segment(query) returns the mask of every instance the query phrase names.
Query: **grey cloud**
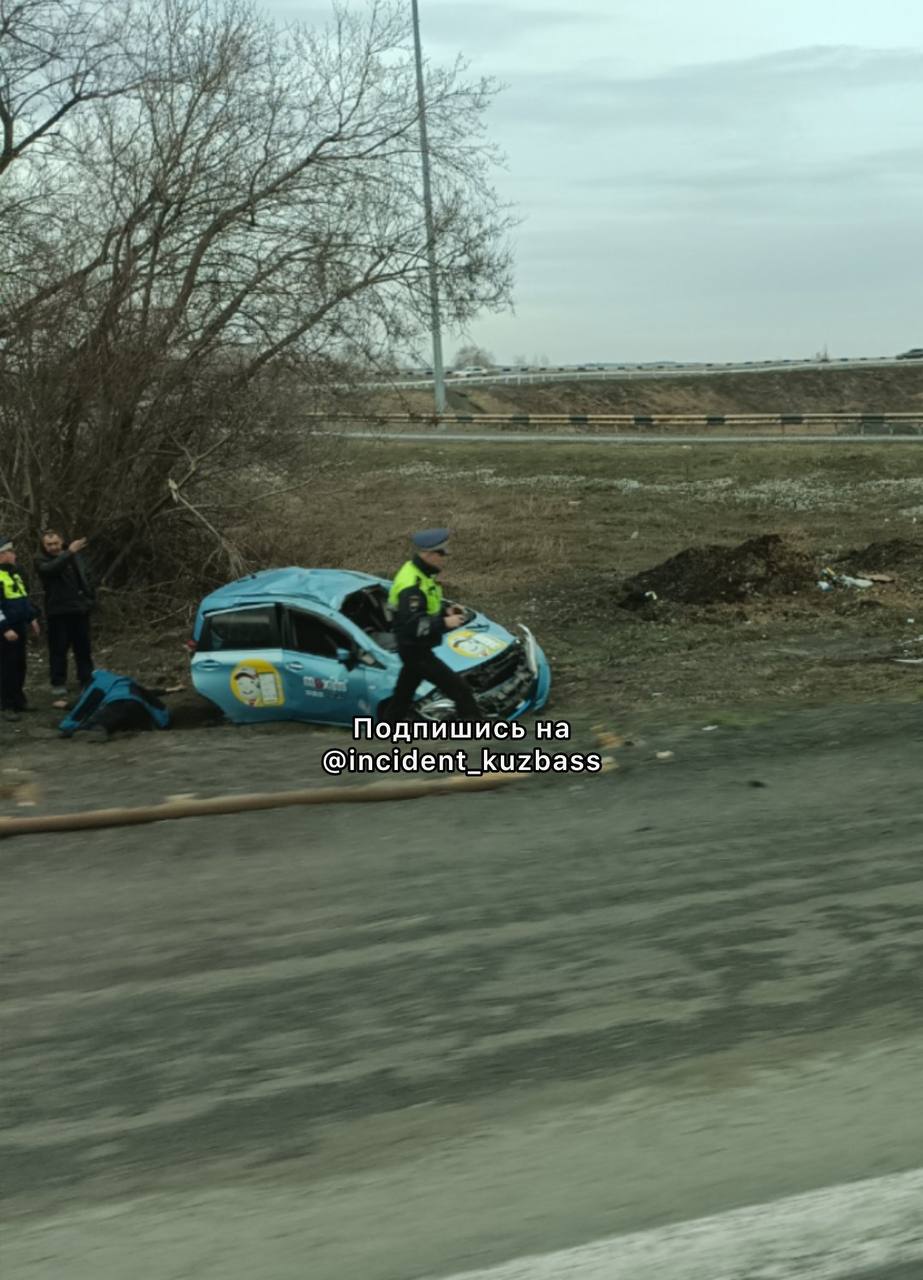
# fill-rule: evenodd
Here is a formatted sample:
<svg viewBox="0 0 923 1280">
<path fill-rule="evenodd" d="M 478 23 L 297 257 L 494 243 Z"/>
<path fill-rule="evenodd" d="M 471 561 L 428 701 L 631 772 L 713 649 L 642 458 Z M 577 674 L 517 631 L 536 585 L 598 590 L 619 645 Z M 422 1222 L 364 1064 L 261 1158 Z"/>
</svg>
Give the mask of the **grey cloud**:
<svg viewBox="0 0 923 1280">
<path fill-rule="evenodd" d="M 434 57 L 446 56 L 437 46 L 449 45 L 453 56 L 458 52 L 514 45 L 534 33 L 556 27 L 581 27 L 605 21 L 598 14 L 582 13 L 562 7 L 541 7 L 519 10 L 477 0 L 429 6 L 420 4 L 421 31 L 427 51 Z M 281 21 L 296 21 L 315 28 L 327 25 L 333 16 L 333 5 L 304 5 L 291 0 L 262 0 L 264 9 Z M 409 23 L 410 7 L 408 2 L 407 13 Z"/>
<path fill-rule="evenodd" d="M 838 88 L 890 84 L 900 81 L 918 83 L 923 69 L 923 49 L 877 49 L 849 46 L 822 45 L 788 49 L 750 58 L 676 67 L 659 76 L 621 80 L 621 84 L 661 83 L 707 85 L 730 80 L 746 84 L 773 84 L 799 82 L 811 87 L 833 85 Z"/>
<path fill-rule="evenodd" d="M 725 197 L 729 194 L 764 193 L 770 188 L 800 189 L 825 189 L 841 187 L 859 196 L 866 184 L 914 182 L 920 185 L 919 195 L 923 200 L 923 146 L 855 155 L 841 160 L 797 159 L 789 156 L 770 165 L 764 162 L 708 169 L 707 165 L 684 171 L 675 168 L 622 170 L 618 172 L 570 181 L 573 188 L 612 193 L 640 190 L 656 192 L 670 190 L 686 194 L 697 192 Z"/>
<path fill-rule="evenodd" d="M 557 27 L 583 27 L 597 24 L 604 20 L 599 14 L 581 12 L 563 7 L 539 7 L 523 10 L 503 8 L 497 4 L 465 1 L 457 3 L 438 5 L 420 15 L 423 34 L 428 45 L 435 41 L 451 45 L 453 50 L 470 50 L 487 45 L 494 49 L 500 44 L 514 44 L 541 30 Z"/>
<path fill-rule="evenodd" d="M 754 58 L 671 68 L 665 72 L 643 77 L 602 76 L 592 69 L 515 76 L 514 87 L 496 108 L 511 118 L 527 119 L 544 125 L 580 123 L 582 129 L 609 129 L 613 113 L 621 113 L 637 127 L 659 127 L 666 123 L 727 123 L 729 103 L 738 111 L 762 110 L 832 93 L 923 84 L 923 50 L 876 50 L 834 46 L 821 46 L 783 51 Z"/>
</svg>

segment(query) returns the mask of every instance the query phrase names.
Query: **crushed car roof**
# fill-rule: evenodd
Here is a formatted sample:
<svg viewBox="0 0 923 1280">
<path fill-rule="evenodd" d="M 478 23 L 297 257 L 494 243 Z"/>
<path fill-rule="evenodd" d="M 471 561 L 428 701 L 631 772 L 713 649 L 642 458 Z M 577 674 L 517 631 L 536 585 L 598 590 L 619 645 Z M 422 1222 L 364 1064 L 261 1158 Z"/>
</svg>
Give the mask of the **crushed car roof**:
<svg viewBox="0 0 923 1280">
<path fill-rule="evenodd" d="M 292 566 L 284 568 L 260 571 L 221 587 L 202 600 L 200 611 L 210 611 L 229 607 L 243 600 L 260 599 L 308 599 L 338 610 L 344 599 L 353 592 L 366 586 L 379 584 L 382 580 L 360 572 L 328 569 L 308 569 Z"/>
</svg>

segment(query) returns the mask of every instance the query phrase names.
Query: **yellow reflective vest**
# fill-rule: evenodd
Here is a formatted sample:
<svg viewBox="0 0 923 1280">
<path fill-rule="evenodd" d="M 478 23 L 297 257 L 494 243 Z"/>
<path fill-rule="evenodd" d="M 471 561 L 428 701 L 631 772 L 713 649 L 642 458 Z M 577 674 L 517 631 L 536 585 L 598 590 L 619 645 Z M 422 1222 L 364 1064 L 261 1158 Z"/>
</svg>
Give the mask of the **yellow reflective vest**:
<svg viewBox="0 0 923 1280">
<path fill-rule="evenodd" d="M 16 628 L 29 623 L 37 616 L 37 612 L 29 599 L 25 583 L 19 572 L 11 565 L 0 566 L 0 629 Z"/>
<path fill-rule="evenodd" d="M 0 568 L 0 588 L 3 598 L 10 600 L 22 599 L 28 595 L 23 579 L 19 573 L 6 569 Z"/>
<path fill-rule="evenodd" d="M 441 613 L 443 595 L 441 586 L 412 560 L 405 563 L 398 572 L 393 581 L 389 592 L 388 601 L 392 609 L 396 609 L 401 593 L 409 588 L 416 587 L 423 593 L 426 601 L 426 607 L 428 615 L 437 615 Z"/>
</svg>

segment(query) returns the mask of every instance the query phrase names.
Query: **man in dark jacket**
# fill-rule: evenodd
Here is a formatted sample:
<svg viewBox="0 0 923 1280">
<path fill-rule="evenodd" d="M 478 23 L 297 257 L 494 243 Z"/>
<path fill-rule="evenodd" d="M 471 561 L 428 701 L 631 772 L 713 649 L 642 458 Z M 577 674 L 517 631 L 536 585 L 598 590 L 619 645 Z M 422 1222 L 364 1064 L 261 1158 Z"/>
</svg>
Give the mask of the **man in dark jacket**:
<svg viewBox="0 0 923 1280">
<path fill-rule="evenodd" d="M 65 548 L 63 538 L 57 531 L 49 530 L 42 537 L 42 551 L 36 561 L 36 568 L 44 586 L 49 658 L 49 672 L 53 695 L 61 699 L 67 694 L 67 664 L 69 651 L 73 652 L 78 682 L 82 688 L 91 679 L 94 667 L 91 652 L 90 613 L 94 598 L 81 554 L 88 541 L 84 538 L 75 539 Z"/>
<path fill-rule="evenodd" d="M 27 707 L 24 691 L 27 662 L 27 640 L 30 632 L 35 636 L 39 635 L 38 614 L 28 595 L 26 584 L 17 567 L 17 558 L 11 538 L 0 535 L 0 713 L 5 720 L 15 721 Z"/>
<path fill-rule="evenodd" d="M 485 718 L 468 683 L 434 655 L 433 649 L 440 644 L 445 633 L 461 625 L 463 614 L 457 607 L 447 609 L 443 606 L 442 591 L 435 579 L 445 564 L 449 529 L 429 529 L 413 534 L 414 557 L 401 567 L 393 580 L 389 595 L 389 603 L 394 613 L 394 631 L 402 666 L 388 712 L 388 719 L 394 723 L 410 718 L 412 700 L 417 687 L 423 680 L 427 680 L 454 701 L 458 717 L 464 721 L 479 721 Z"/>
</svg>

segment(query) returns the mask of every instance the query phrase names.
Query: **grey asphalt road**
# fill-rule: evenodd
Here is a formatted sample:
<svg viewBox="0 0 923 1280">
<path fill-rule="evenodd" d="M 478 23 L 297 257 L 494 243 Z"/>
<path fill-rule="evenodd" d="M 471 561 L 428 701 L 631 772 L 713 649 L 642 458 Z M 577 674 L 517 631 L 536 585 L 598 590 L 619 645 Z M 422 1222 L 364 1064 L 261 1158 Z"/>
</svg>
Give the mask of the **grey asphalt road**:
<svg viewBox="0 0 923 1280">
<path fill-rule="evenodd" d="M 558 434 L 533 432 L 523 433 L 507 430 L 468 432 L 439 430 L 408 432 L 355 430 L 317 433 L 360 439 L 383 439 L 409 441 L 432 440 L 441 443 L 449 442 L 523 444 L 531 443 L 554 444 L 623 445 L 704 445 L 809 444 L 814 445 L 923 443 L 923 435 L 782 435 L 724 435 L 653 435 Z"/>
<path fill-rule="evenodd" d="M 916 1167 L 923 1162 L 923 1001 L 921 715 L 912 706 L 809 712 L 740 730 L 660 729 L 624 753 L 622 770 L 594 779 L 563 775 L 497 794 L 389 806 L 280 811 L 71 836 L 17 838 L 0 844 L 0 1124 L 3 1280 L 246 1279 L 393 1280 L 445 1275 Z M 326 734 L 214 730 L 130 740 L 122 750 L 48 742 L 16 759 L 45 771 L 50 808 L 289 784 L 316 778 Z M 854 1280 L 910 1280 L 916 1271 L 858 1273 Z"/>
</svg>

